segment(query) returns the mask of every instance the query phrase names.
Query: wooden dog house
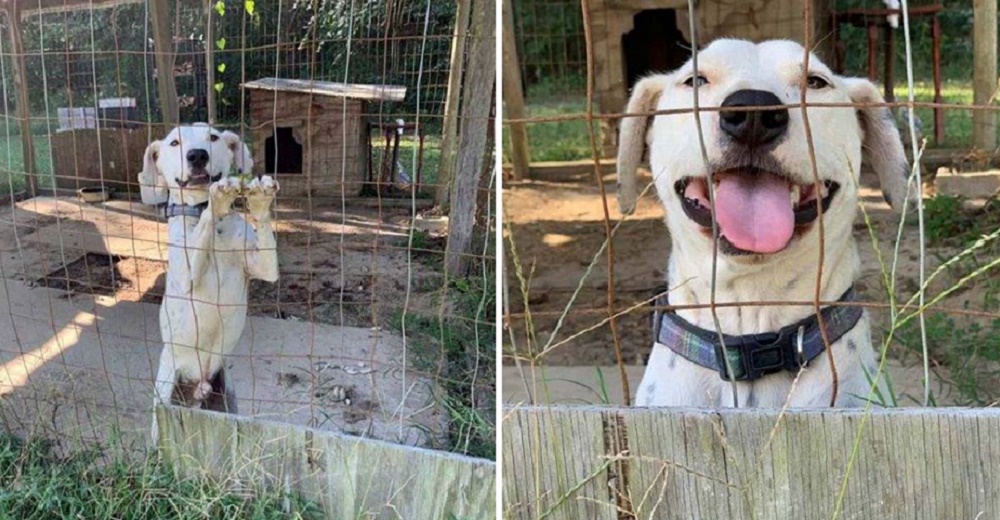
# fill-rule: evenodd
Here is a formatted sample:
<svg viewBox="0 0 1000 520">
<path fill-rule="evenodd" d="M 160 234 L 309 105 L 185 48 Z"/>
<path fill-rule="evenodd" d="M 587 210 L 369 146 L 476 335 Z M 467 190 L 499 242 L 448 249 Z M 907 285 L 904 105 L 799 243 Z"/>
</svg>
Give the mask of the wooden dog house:
<svg viewBox="0 0 1000 520">
<path fill-rule="evenodd" d="M 367 177 L 369 156 L 368 123 L 369 103 L 403 101 L 407 88 L 399 86 L 365 85 L 273 78 L 265 78 L 243 84 L 249 93 L 251 128 L 250 135 L 255 174 L 277 175 L 284 196 L 313 195 L 323 197 L 358 196 Z"/>
</svg>

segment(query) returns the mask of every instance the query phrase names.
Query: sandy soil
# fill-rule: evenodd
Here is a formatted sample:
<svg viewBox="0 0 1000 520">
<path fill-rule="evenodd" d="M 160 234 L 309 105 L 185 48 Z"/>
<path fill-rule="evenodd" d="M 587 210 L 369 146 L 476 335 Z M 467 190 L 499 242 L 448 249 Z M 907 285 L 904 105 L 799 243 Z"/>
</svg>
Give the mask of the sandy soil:
<svg viewBox="0 0 1000 520">
<path fill-rule="evenodd" d="M 580 291 L 558 334 L 559 340 L 576 336 L 573 340 L 546 354 L 538 363 L 548 366 L 612 366 L 617 364 L 610 325 L 598 325 L 607 318 L 608 268 L 606 253 L 601 253 L 597 264 L 584 280 L 585 271 L 605 239 L 604 208 L 594 175 L 572 175 L 505 184 L 504 202 L 505 234 L 508 245 L 506 271 L 513 315 L 507 338 L 505 364 L 512 364 L 511 349 L 524 354 L 546 343 L 578 285 Z M 641 200 L 634 215 L 620 227 L 614 242 L 614 307 L 619 310 L 650 298 L 664 281 L 670 243 L 660 203 L 651 195 Z M 622 346 L 623 360 L 627 365 L 644 365 L 652 339 L 649 311 L 641 310 L 618 318 L 616 330 Z M 898 220 L 881 198 L 876 179 L 865 176 L 861 192 L 863 204 L 871 218 L 882 254 L 891 256 Z M 863 274 L 857 285 L 864 301 L 885 302 L 886 298 L 876 252 L 860 213 L 854 229 L 862 256 Z M 917 290 L 918 246 L 916 225 L 906 225 L 901 245 L 898 275 L 901 298 L 909 297 Z M 943 301 L 941 306 L 959 308 L 982 308 L 982 291 L 975 286 Z M 622 217 L 616 210 L 614 175 L 604 177 L 612 226 Z M 928 251 L 927 273 L 956 251 L 947 247 Z M 894 344 L 889 354 L 907 366 L 920 363 L 919 358 Z M 937 370 L 938 393 L 954 395 L 945 369 Z M 884 335 L 887 318 L 875 309 L 874 316 L 876 342 Z M 931 286 L 931 294 L 955 281 L 947 275 Z M 535 335 L 528 342 L 526 310 L 530 313 Z M 518 280 L 515 264 L 520 265 L 525 281 Z"/>
</svg>

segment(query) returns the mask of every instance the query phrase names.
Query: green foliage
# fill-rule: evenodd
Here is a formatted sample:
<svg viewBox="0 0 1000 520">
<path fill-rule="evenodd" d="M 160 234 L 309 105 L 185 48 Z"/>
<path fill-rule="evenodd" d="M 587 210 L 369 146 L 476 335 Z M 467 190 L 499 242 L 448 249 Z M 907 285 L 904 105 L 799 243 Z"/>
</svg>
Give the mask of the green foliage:
<svg viewBox="0 0 1000 520">
<path fill-rule="evenodd" d="M 972 219 L 968 218 L 963 210 L 963 198 L 945 195 L 938 196 L 924 200 L 924 217 L 926 237 L 931 244 L 938 244 L 944 241 L 961 237 L 968 232 Z"/>
<path fill-rule="evenodd" d="M 1000 399 L 1000 330 L 1000 320 L 991 320 L 942 311 L 925 314 L 927 341 L 932 366 L 948 373 L 947 381 L 958 391 L 960 404 L 977 405 L 991 405 Z M 987 266 L 1000 255 L 1000 244 L 991 241 L 972 253 L 956 258 L 956 252 L 970 247 L 984 235 L 994 232 L 1000 224 L 1000 201 L 992 199 L 979 209 L 969 209 L 959 197 L 939 195 L 924 201 L 924 220 L 929 253 L 937 259 L 937 265 L 952 262 L 942 276 L 946 284 L 952 284 Z M 974 309 L 994 310 L 1000 307 L 1000 282 L 994 269 L 968 282 L 951 297 L 948 305 Z M 919 359 L 923 352 L 918 320 L 912 320 L 895 332 L 894 341 Z M 941 290 L 931 286 L 928 299 Z"/>
<path fill-rule="evenodd" d="M 949 381 L 953 383 L 965 401 L 959 404 L 976 406 L 993 405 L 1000 396 L 1000 389 L 997 385 L 1000 369 L 997 364 L 1000 360 L 1000 320 L 993 320 L 991 324 L 985 327 L 976 321 L 968 320 L 961 321 L 940 312 L 926 314 L 927 344 L 935 365 L 939 364 L 950 373 Z M 914 320 L 896 332 L 896 341 L 917 356 L 921 355 L 922 347 L 918 322 Z"/>
<path fill-rule="evenodd" d="M 380 0 L 295 0 L 291 2 L 243 2 L 249 23 L 240 16 L 225 16 L 218 19 L 217 34 L 227 36 L 229 52 L 217 52 L 216 61 L 225 64 L 229 70 L 241 71 L 249 79 L 278 75 L 289 78 L 355 83 L 404 85 L 408 88 L 406 99 L 398 105 L 374 107 L 376 118 L 402 114 L 410 120 L 419 112 L 423 117 L 423 124 L 436 129 L 441 121 L 434 116 L 442 113 L 450 61 L 451 35 L 453 31 L 455 4 L 451 2 L 384 2 Z M 239 89 L 228 90 L 219 102 L 220 118 L 227 121 L 238 120 L 240 105 Z M 190 30 L 199 31 L 204 29 L 193 19 Z M 421 87 L 418 106 L 417 90 L 418 82 Z M 246 49 L 268 49 L 263 53 Z M 287 28 L 276 34 L 275 27 Z"/>
<path fill-rule="evenodd" d="M 444 315 L 416 315 L 411 312 L 405 315 L 405 326 L 412 353 L 420 370 L 442 375 L 437 379 L 445 391 L 438 401 L 449 413 L 450 450 L 473 456 L 489 459 L 495 458 L 494 394 L 486 390 L 494 386 L 496 326 L 493 319 L 496 300 L 496 288 L 492 271 L 463 278 L 453 279 L 442 292 Z M 393 321 L 394 328 L 402 331 L 404 316 L 401 312 Z"/>
<path fill-rule="evenodd" d="M 213 68 L 219 73 L 215 86 L 220 123 L 239 123 L 244 114 L 245 95 L 237 86 L 240 81 L 273 76 L 324 81 L 403 85 L 409 89 L 404 102 L 375 108 L 374 117 L 403 117 L 410 120 L 419 112 L 426 127 L 438 128 L 445 98 L 455 11 L 454 2 L 383 2 L 379 0 L 299 0 L 279 2 L 216 0 L 211 3 L 214 42 L 205 42 L 206 11 L 191 4 L 172 2 L 171 19 L 180 22 L 172 31 L 182 38 L 177 63 L 198 63 L 205 45 L 215 45 Z M 100 97 L 135 97 L 141 120 L 158 121 L 153 52 L 145 4 L 139 3 L 109 8 L 30 16 L 23 25 L 32 116 L 47 115 L 53 122 L 58 107 L 93 107 Z M 177 80 L 180 96 L 204 96 L 204 77 L 184 76 Z M 12 64 L 9 48 L 2 57 L 5 98 L 13 98 Z M 181 110 L 183 120 L 206 120 L 203 105 Z M 5 100 L 0 113 L 11 110 L 13 102 Z M 0 31 L 6 34 L 6 19 L 0 19 Z M 421 86 L 418 106 L 417 85 Z"/>
<path fill-rule="evenodd" d="M 551 0 L 543 2 L 536 0 L 514 0 L 513 9 L 516 26 L 518 52 L 521 59 L 523 78 L 528 87 L 528 96 L 545 96 L 552 93 L 551 86 L 561 87 L 556 91 L 563 94 L 585 92 L 586 54 L 583 21 L 580 3 L 569 0 Z"/>
<path fill-rule="evenodd" d="M 275 493 L 251 494 L 228 491 L 222 486 L 205 479 L 179 480 L 166 466 L 152 462 L 127 461 L 111 452 L 104 452 L 95 448 L 83 449 L 65 457 L 56 456 L 53 443 L 40 439 L 23 440 L 7 434 L 0 434 L 0 520 L 34 520 L 125 519 L 134 520 L 166 518 L 185 520 L 213 518 L 266 520 L 320 518 L 320 513 L 315 507 L 296 498 Z"/>
<path fill-rule="evenodd" d="M 593 152 L 585 118 L 586 108 L 586 99 L 582 97 L 558 98 L 538 99 L 527 106 L 528 117 L 537 118 L 565 115 L 579 116 L 569 120 L 531 123 L 527 125 L 529 147 L 532 161 L 567 161 L 585 159 L 593 157 Z M 510 159 L 509 136 L 505 133 L 503 137 L 503 160 L 508 163 Z M 602 137 L 599 122 L 595 121 L 593 127 L 596 134 L 597 143 L 600 147 Z"/>
<path fill-rule="evenodd" d="M 970 145 L 972 133 L 972 112 L 968 110 L 947 109 L 943 111 L 945 133 L 945 142 L 938 144 L 943 147 L 951 147 L 964 148 Z M 971 105 L 973 101 L 973 94 L 970 80 L 963 81 L 945 81 L 942 86 L 942 101 L 946 103 Z M 928 139 L 929 146 L 934 146 L 933 135 L 934 114 L 932 108 L 917 107 L 915 113 L 922 123 L 924 137 Z M 914 88 L 914 99 L 918 102 L 934 102 L 933 83 L 928 81 L 915 81 Z M 897 101 L 905 101 L 908 96 L 908 88 L 904 77 L 898 77 L 894 91 Z M 901 129 L 908 132 L 908 128 L 904 125 Z"/>
<path fill-rule="evenodd" d="M 1000 224 L 1000 200 L 994 199 L 989 200 L 981 209 L 975 210 L 967 209 L 961 197 L 946 195 L 939 195 L 924 200 L 924 218 L 925 232 L 929 246 L 933 247 L 949 245 L 958 246 L 965 246 L 969 245 L 983 235 L 993 232 Z"/>
<path fill-rule="evenodd" d="M 0 134 L 0 197 L 6 198 L 12 192 L 16 193 L 25 189 L 27 184 L 24 172 L 23 150 L 20 135 L 16 134 L 11 134 L 8 139 L 6 135 Z M 49 148 L 49 141 L 45 135 L 40 136 L 36 135 L 34 140 L 36 160 L 36 165 L 39 175 L 39 186 L 44 187 L 50 187 L 54 185 L 54 180 L 52 176 L 52 166 Z"/>
</svg>

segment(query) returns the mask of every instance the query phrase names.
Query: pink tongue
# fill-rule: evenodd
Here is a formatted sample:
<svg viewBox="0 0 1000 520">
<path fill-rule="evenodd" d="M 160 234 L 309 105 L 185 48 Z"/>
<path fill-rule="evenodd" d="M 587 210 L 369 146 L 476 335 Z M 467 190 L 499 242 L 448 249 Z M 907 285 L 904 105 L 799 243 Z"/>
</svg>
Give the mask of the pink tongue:
<svg viewBox="0 0 1000 520">
<path fill-rule="evenodd" d="M 720 175 L 715 194 L 716 200 L 716 217 L 721 233 L 736 247 L 743 250 L 759 253 L 772 253 L 782 250 L 791 239 L 794 228 L 794 216 L 788 182 L 774 175 L 766 174 L 751 175 Z"/>
</svg>

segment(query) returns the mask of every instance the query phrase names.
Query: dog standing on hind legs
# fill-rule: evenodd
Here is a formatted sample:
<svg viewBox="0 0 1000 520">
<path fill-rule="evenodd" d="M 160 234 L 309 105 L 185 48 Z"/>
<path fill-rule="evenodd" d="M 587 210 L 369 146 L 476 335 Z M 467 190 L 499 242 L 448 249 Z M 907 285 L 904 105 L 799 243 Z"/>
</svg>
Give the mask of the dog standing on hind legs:
<svg viewBox="0 0 1000 520">
<path fill-rule="evenodd" d="M 234 413 L 237 407 L 232 385 L 227 383 L 224 366 L 225 356 L 232 352 L 241 336 L 246 322 L 249 281 L 254 278 L 274 283 L 278 278 L 278 265 L 271 207 L 280 186 L 269 176 L 247 182 L 229 174 L 251 171 L 252 165 L 249 151 L 238 135 L 231 132 L 220 132 L 204 124 L 176 127 L 163 140 L 151 142 L 145 153 L 144 168 L 139 177 L 143 204 L 160 204 L 167 202 L 168 232 L 168 262 L 165 290 L 160 312 L 160 329 L 164 345 L 155 382 L 155 402 L 173 404 Z M 251 222 L 233 210 L 233 203 L 244 196 Z M 157 438 L 155 414 L 152 438 Z"/>
</svg>

